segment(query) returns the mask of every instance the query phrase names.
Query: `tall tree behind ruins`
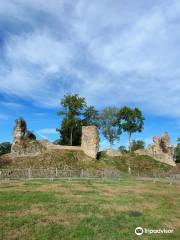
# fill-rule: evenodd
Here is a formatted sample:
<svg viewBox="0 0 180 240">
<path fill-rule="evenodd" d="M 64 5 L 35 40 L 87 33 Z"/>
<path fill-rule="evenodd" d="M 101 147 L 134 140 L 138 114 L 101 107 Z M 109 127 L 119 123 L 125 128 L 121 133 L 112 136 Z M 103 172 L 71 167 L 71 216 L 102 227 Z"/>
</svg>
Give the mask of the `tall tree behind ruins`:
<svg viewBox="0 0 180 240">
<path fill-rule="evenodd" d="M 86 105 L 85 100 L 85 98 L 81 97 L 77 94 L 73 95 L 65 95 L 63 99 L 61 101 L 62 110 L 58 112 L 58 115 L 64 117 L 62 122 L 61 124 L 61 128 L 56 130 L 60 133 L 61 144 L 74 145 L 80 145 L 81 125 L 81 117 L 83 110 Z"/>
<path fill-rule="evenodd" d="M 125 106 L 119 110 L 117 114 L 118 122 L 120 129 L 122 129 L 126 132 L 128 133 L 128 139 L 129 147 L 129 151 L 131 151 L 131 138 L 132 134 L 136 132 L 140 132 L 143 130 L 144 120 L 145 120 L 140 109 L 136 108 L 133 109 Z"/>
<path fill-rule="evenodd" d="M 60 133 L 60 144 L 67 145 L 81 145 L 82 126 L 87 126 L 92 125 L 99 126 L 99 122 L 98 124 L 99 118 L 98 111 L 93 107 L 95 106 L 90 106 L 88 107 L 86 103 L 85 98 L 81 97 L 77 94 L 73 95 L 65 95 L 63 99 L 61 101 L 62 110 L 58 112 L 58 115 L 63 117 L 62 123 L 61 124 L 61 128 L 56 130 Z"/>
<path fill-rule="evenodd" d="M 105 107 L 102 112 L 100 117 L 101 121 L 101 127 L 102 133 L 107 140 L 108 140 L 110 144 L 110 148 L 112 148 L 113 145 L 115 140 L 118 140 L 121 134 L 121 130 L 119 126 L 117 124 L 117 113 L 118 109 L 115 107 Z"/>
</svg>

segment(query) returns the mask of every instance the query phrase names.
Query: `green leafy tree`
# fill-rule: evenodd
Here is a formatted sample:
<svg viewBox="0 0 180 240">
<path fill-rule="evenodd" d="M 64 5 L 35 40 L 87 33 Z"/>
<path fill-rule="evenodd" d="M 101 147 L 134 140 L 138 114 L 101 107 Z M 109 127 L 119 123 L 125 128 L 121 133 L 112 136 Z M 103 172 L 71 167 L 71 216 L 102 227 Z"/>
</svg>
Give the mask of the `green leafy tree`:
<svg viewBox="0 0 180 240">
<path fill-rule="evenodd" d="M 127 153 L 128 152 L 125 146 L 123 145 L 122 144 L 119 148 L 119 150 L 123 153 Z"/>
<path fill-rule="evenodd" d="M 6 154 L 11 152 L 11 143 L 9 142 L 4 142 L 0 144 L 0 155 Z"/>
<path fill-rule="evenodd" d="M 113 107 L 106 107 L 102 112 L 100 118 L 100 122 L 102 133 L 107 140 L 108 140 L 110 144 L 110 148 L 112 148 L 112 144 L 113 146 L 115 140 L 120 138 L 121 130 L 117 124 L 117 108 Z"/>
<path fill-rule="evenodd" d="M 144 149 L 145 147 L 145 142 L 142 140 L 133 140 L 131 144 L 131 151 L 135 151 L 140 149 Z"/>
<path fill-rule="evenodd" d="M 61 101 L 62 111 L 58 112 L 58 115 L 64 117 L 60 129 L 56 130 L 60 132 L 61 141 L 61 144 L 76 145 L 80 145 L 81 132 L 82 122 L 81 117 L 84 109 L 86 105 L 85 98 L 81 97 L 77 94 L 73 95 L 65 95 L 63 99 Z"/>
<path fill-rule="evenodd" d="M 133 109 L 125 106 L 119 110 L 117 114 L 119 127 L 123 129 L 124 131 L 128 133 L 129 151 L 131 151 L 131 137 L 133 133 L 137 132 L 141 132 L 143 128 L 144 122 L 144 118 L 141 111 L 137 108 L 135 108 Z"/>
<path fill-rule="evenodd" d="M 99 119 L 99 115 L 98 111 L 93 107 L 95 106 L 88 106 L 90 107 L 86 107 L 86 108 L 83 115 L 84 117 L 83 122 L 82 120 L 84 126 L 94 125 L 98 127 L 99 127 L 100 124 Z"/>
<path fill-rule="evenodd" d="M 61 139 L 55 139 L 57 140 L 53 141 L 53 144 L 58 145 L 62 144 L 61 143 Z"/>
<path fill-rule="evenodd" d="M 63 117 L 62 123 L 61 124 L 61 128 L 56 130 L 60 132 L 60 139 L 56 141 L 56 144 L 73 145 L 80 145 L 81 143 L 81 138 L 82 126 L 93 125 L 99 126 L 99 115 L 97 110 L 92 106 L 87 107 L 86 104 L 85 98 L 81 97 L 77 94 L 73 95 L 65 95 L 63 99 L 61 101 L 62 110 L 58 112 L 58 115 Z"/>
<path fill-rule="evenodd" d="M 180 138 L 178 138 L 177 141 L 178 141 L 177 145 L 175 149 L 175 155 L 176 163 L 180 163 Z"/>
</svg>

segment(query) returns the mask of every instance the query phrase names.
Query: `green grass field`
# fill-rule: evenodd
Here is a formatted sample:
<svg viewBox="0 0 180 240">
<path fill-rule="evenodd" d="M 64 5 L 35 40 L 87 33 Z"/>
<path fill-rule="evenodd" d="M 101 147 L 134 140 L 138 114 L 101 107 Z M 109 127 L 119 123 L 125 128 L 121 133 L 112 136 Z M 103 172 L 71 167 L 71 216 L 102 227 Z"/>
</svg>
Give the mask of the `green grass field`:
<svg viewBox="0 0 180 240">
<path fill-rule="evenodd" d="M 63 180 L 58 180 L 51 182 L 47 180 L 20 181 L 12 182 L 0 182 L 0 239 L 41 240 L 57 240 L 61 239 L 66 240 L 74 239 L 79 240 L 83 239 L 90 240 L 107 240 L 116 239 L 120 240 L 147 239 L 180 239 L 180 185 L 163 183 L 158 182 L 154 183 L 151 181 L 138 181 L 132 178 L 125 178 L 117 180 Z M 150 229 L 174 229 L 174 234 L 144 234 L 140 237 L 135 236 L 134 229 L 138 226 Z"/>
</svg>

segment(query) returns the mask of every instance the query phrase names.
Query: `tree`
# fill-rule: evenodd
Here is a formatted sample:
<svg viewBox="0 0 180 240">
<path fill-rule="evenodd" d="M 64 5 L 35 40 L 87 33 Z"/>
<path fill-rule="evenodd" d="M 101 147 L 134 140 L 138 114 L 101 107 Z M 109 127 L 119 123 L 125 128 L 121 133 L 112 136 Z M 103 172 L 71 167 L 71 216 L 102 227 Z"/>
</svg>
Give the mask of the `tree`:
<svg viewBox="0 0 180 240">
<path fill-rule="evenodd" d="M 102 131 L 102 133 L 107 140 L 108 140 L 110 144 L 110 148 L 112 148 L 112 144 L 113 146 L 115 140 L 119 138 L 121 133 L 121 130 L 117 124 L 117 108 L 113 107 L 106 107 L 102 112 L 100 118 L 100 123 Z"/>
<path fill-rule="evenodd" d="M 99 126 L 99 118 L 98 111 L 92 106 L 86 106 L 86 103 L 85 98 L 81 97 L 77 94 L 73 95 L 65 95 L 63 99 L 61 101 L 62 110 L 58 113 L 58 115 L 63 117 L 63 119 L 61 123 L 61 128 L 56 130 L 60 132 L 60 138 L 57 142 L 57 143 L 65 145 L 80 145 L 81 143 L 81 138 L 82 126 L 93 125 Z"/>
<path fill-rule="evenodd" d="M 127 153 L 128 152 L 125 146 L 121 145 L 119 148 L 119 150 L 123 153 Z"/>
<path fill-rule="evenodd" d="M 176 163 L 180 163 L 180 138 L 177 139 L 178 143 L 175 149 L 175 155 Z"/>
<path fill-rule="evenodd" d="M 0 144 L 0 155 L 10 153 L 11 151 L 11 143 L 9 142 L 4 142 Z"/>
<path fill-rule="evenodd" d="M 144 122 L 144 118 L 141 111 L 137 108 L 132 109 L 128 107 L 125 106 L 119 110 L 117 114 L 119 127 L 124 130 L 124 131 L 128 133 L 129 151 L 131 151 L 131 137 L 132 133 L 139 132 L 141 132 L 143 128 Z"/>
<path fill-rule="evenodd" d="M 94 125 L 98 127 L 99 127 L 100 123 L 99 122 L 99 115 L 98 111 L 93 107 L 95 106 L 88 106 L 90 107 L 86 107 L 86 108 L 83 115 L 84 117 L 83 122 L 82 120 L 84 126 Z"/>
<path fill-rule="evenodd" d="M 63 108 L 62 111 L 58 112 L 58 115 L 63 116 L 64 116 L 64 118 L 61 125 L 61 129 L 57 129 L 60 133 L 61 140 L 61 144 L 76 145 L 80 145 L 81 132 L 81 128 L 82 124 L 81 116 L 86 105 L 85 100 L 85 98 L 81 97 L 77 94 L 73 95 L 65 95 L 63 99 L 61 100 L 61 104 Z"/>
<path fill-rule="evenodd" d="M 144 149 L 145 147 L 145 142 L 142 140 L 133 140 L 131 144 L 131 151 L 135 151 L 140 149 Z"/>
</svg>

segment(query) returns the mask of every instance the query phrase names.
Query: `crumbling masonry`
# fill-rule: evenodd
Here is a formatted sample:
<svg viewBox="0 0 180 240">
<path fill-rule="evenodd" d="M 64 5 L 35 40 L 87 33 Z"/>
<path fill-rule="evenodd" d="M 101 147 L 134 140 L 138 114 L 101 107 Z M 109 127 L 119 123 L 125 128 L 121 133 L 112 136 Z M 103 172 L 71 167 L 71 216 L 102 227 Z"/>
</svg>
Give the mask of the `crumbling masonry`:
<svg viewBox="0 0 180 240">
<path fill-rule="evenodd" d="M 61 150 L 65 149 L 67 150 L 71 150 L 84 151 L 84 153 L 88 156 L 92 158 L 96 158 L 97 157 L 97 153 L 99 149 L 99 136 L 98 131 L 96 126 L 86 126 L 82 127 L 82 142 L 81 147 L 74 146 L 70 146 L 56 145 L 50 142 L 46 141 L 37 141 L 35 136 L 31 131 L 27 130 L 27 125 L 24 119 L 20 118 L 16 120 L 16 125 L 14 129 L 14 138 L 13 143 L 11 149 L 11 154 L 15 156 L 32 156 L 37 155 L 43 152 L 48 149 Z"/>
<path fill-rule="evenodd" d="M 140 155 L 148 155 L 161 162 L 166 163 L 170 165 L 175 166 L 176 165 L 173 158 L 174 153 L 173 148 L 173 146 L 170 140 L 169 134 L 165 132 L 162 137 L 156 137 L 158 136 L 153 137 L 153 140 L 154 144 L 150 145 L 147 149 L 137 150 L 136 153 Z"/>
<path fill-rule="evenodd" d="M 16 120 L 16 125 L 14 129 L 14 138 L 13 143 L 11 149 L 11 154 L 15 156 L 32 155 L 36 155 L 42 153 L 45 149 L 43 145 L 40 142 L 36 141 L 36 137 L 31 131 L 27 130 L 27 125 L 24 119 L 22 118 L 20 118 Z"/>
</svg>

